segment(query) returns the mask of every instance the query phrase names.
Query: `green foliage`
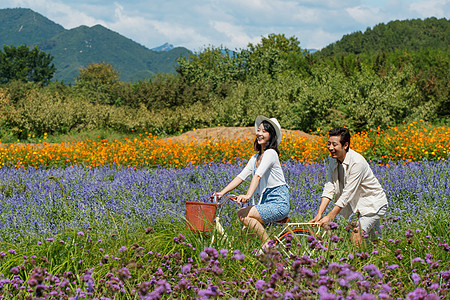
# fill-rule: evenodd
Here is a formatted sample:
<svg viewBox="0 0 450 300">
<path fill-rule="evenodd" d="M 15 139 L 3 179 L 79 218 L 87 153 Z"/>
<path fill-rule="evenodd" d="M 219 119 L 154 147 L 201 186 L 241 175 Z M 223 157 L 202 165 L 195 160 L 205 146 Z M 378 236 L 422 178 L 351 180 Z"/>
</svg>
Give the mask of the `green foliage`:
<svg viewBox="0 0 450 300">
<path fill-rule="evenodd" d="M 52 61 L 53 57 L 49 54 L 43 52 L 36 46 L 30 50 L 27 46 L 21 45 L 17 47 L 4 45 L 3 52 L 0 52 L 0 85 L 15 80 L 20 80 L 26 82 L 34 82 L 36 83 L 47 84 L 53 76 L 56 69 Z"/>
<path fill-rule="evenodd" d="M 382 51 L 390 51 L 399 50 L 416 51 L 428 48 L 447 50 L 450 43 L 450 21 L 444 18 L 438 19 L 433 17 L 422 20 L 418 19 L 399 21 L 392 21 L 386 24 L 379 24 L 373 27 L 373 29 L 369 28 L 363 33 L 359 31 L 354 33 L 343 36 L 341 40 L 326 47 L 315 53 L 314 56 L 321 57 L 334 56 L 344 54 L 376 53 Z"/>
<path fill-rule="evenodd" d="M 91 103 L 108 104 L 116 104 L 116 97 L 115 93 L 119 82 L 119 73 L 110 65 L 103 63 L 95 64 L 89 64 L 87 68 L 80 69 L 80 75 L 76 79 L 76 85 L 75 89 L 79 92 L 86 95 L 87 98 L 91 99 Z"/>
<path fill-rule="evenodd" d="M 159 73 L 175 73 L 178 57 L 187 56 L 192 52 L 181 46 L 168 51 L 158 52 L 149 49 L 127 38 L 100 25 L 96 25 L 92 27 L 82 26 L 68 30 L 37 13 L 29 9 L 17 8 L 15 9 L 0 9 L 0 39 L 4 45 L 10 45 L 17 46 L 25 44 L 31 46 L 39 45 L 40 49 L 53 56 L 56 69 L 54 78 L 59 81 L 63 81 L 67 83 L 73 83 L 75 78 L 79 73 L 80 66 L 86 67 L 91 63 L 98 63 L 105 62 L 112 65 L 120 72 L 121 80 L 126 81 L 136 81 L 154 76 Z"/>
</svg>

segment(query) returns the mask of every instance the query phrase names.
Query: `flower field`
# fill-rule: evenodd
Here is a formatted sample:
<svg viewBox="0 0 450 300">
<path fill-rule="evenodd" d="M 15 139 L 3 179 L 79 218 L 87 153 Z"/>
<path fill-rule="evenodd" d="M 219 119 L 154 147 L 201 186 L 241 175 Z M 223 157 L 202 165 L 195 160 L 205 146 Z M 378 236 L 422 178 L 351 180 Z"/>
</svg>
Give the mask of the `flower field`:
<svg viewBox="0 0 450 300">
<path fill-rule="evenodd" d="M 107 165 L 137 167 L 147 166 L 152 167 L 161 166 L 180 167 L 215 162 L 235 163 L 239 158 L 249 158 L 253 153 L 252 140 L 247 139 L 231 140 L 205 140 L 200 143 L 190 140 L 179 142 L 173 142 L 158 138 L 144 130 L 139 137 L 120 141 L 109 141 L 104 139 L 97 141 L 88 140 L 77 142 L 54 144 L 43 143 L 38 145 L 22 144 L 12 144 L 0 149 L 0 167 L 64 167 L 78 165 L 82 165 L 89 168 Z M 394 127 L 384 130 L 360 132 L 352 135 L 352 148 L 361 153 L 369 160 L 386 162 L 402 160 L 407 161 L 416 161 L 424 159 L 433 160 L 447 159 L 450 151 L 450 127 L 442 126 L 431 126 L 421 122 L 415 122 L 399 127 Z M 321 162 L 328 154 L 324 146 L 327 139 L 327 134 L 307 138 L 288 135 L 284 136 L 280 148 L 282 161 L 291 160 L 303 163 Z"/>
<path fill-rule="evenodd" d="M 0 167 L 0 295 L 4 299 L 247 299 L 447 299 L 450 294 L 450 226 L 449 222 L 450 200 L 450 164 L 448 158 L 431 161 L 424 160 L 387 165 L 372 162 L 372 168 L 386 191 L 390 206 L 387 217 L 383 222 L 383 241 L 376 245 L 366 243 L 359 247 L 349 244 L 346 220 L 339 218 L 322 240 L 310 239 L 306 245 L 293 245 L 294 251 L 315 248 L 313 255 L 285 257 L 274 248 L 270 253 L 256 257 L 259 241 L 242 230 L 236 220 L 236 204 L 227 204 L 222 220 L 231 239 L 217 239 L 212 243 L 210 237 L 193 233 L 186 229 L 184 205 L 185 201 L 204 201 L 212 193 L 229 182 L 242 168 L 244 162 L 226 163 L 217 162 L 176 168 L 144 166 L 140 168 L 109 165 L 89 166 L 78 164 L 68 168 L 47 167 L 28 168 Z M 287 159 L 283 165 L 288 183 L 291 188 L 291 220 L 308 221 L 316 213 L 327 166 L 320 162 L 300 163 Z"/>
</svg>

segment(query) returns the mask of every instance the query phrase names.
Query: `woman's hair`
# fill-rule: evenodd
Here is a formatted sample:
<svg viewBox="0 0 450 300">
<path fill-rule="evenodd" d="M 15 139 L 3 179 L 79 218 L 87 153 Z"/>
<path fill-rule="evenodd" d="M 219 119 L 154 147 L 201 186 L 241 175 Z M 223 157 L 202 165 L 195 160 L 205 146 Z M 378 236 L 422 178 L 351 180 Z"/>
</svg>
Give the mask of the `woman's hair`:
<svg viewBox="0 0 450 300">
<path fill-rule="evenodd" d="M 276 132 L 274 128 L 270 123 L 266 121 L 261 121 L 264 126 L 264 130 L 268 132 L 269 132 L 269 139 L 266 145 L 265 146 L 265 150 L 272 149 L 274 149 L 279 155 Z M 261 154 L 262 148 L 260 144 L 258 144 L 257 138 L 255 138 L 254 145 L 254 149 L 257 151 Z"/>
</svg>

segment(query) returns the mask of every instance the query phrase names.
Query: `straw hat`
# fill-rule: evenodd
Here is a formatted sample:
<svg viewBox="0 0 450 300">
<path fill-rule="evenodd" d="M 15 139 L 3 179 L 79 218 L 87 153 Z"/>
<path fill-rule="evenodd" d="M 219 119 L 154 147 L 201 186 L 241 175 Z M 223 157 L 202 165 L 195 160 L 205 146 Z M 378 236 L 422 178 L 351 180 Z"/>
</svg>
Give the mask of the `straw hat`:
<svg viewBox="0 0 450 300">
<path fill-rule="evenodd" d="M 255 124 L 255 132 L 256 134 L 257 130 L 262 122 L 265 121 L 269 122 L 274 128 L 276 133 L 277 139 L 277 145 L 279 145 L 281 143 L 282 135 L 281 131 L 281 127 L 279 123 L 276 118 L 270 118 L 270 119 L 264 116 L 260 115 L 256 117 Z"/>
</svg>

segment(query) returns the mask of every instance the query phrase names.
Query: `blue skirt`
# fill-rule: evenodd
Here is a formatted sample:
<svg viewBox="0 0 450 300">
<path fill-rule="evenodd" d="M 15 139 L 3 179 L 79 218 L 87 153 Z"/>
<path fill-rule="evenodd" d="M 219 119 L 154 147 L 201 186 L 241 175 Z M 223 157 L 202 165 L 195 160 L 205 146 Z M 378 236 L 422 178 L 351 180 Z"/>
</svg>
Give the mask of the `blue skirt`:
<svg viewBox="0 0 450 300">
<path fill-rule="evenodd" d="M 267 188 L 264 192 L 262 198 L 261 203 L 255 206 L 262 219 L 264 224 L 279 221 L 287 217 L 289 213 L 290 209 L 289 192 L 289 186 L 286 184 L 272 188 Z"/>
</svg>

